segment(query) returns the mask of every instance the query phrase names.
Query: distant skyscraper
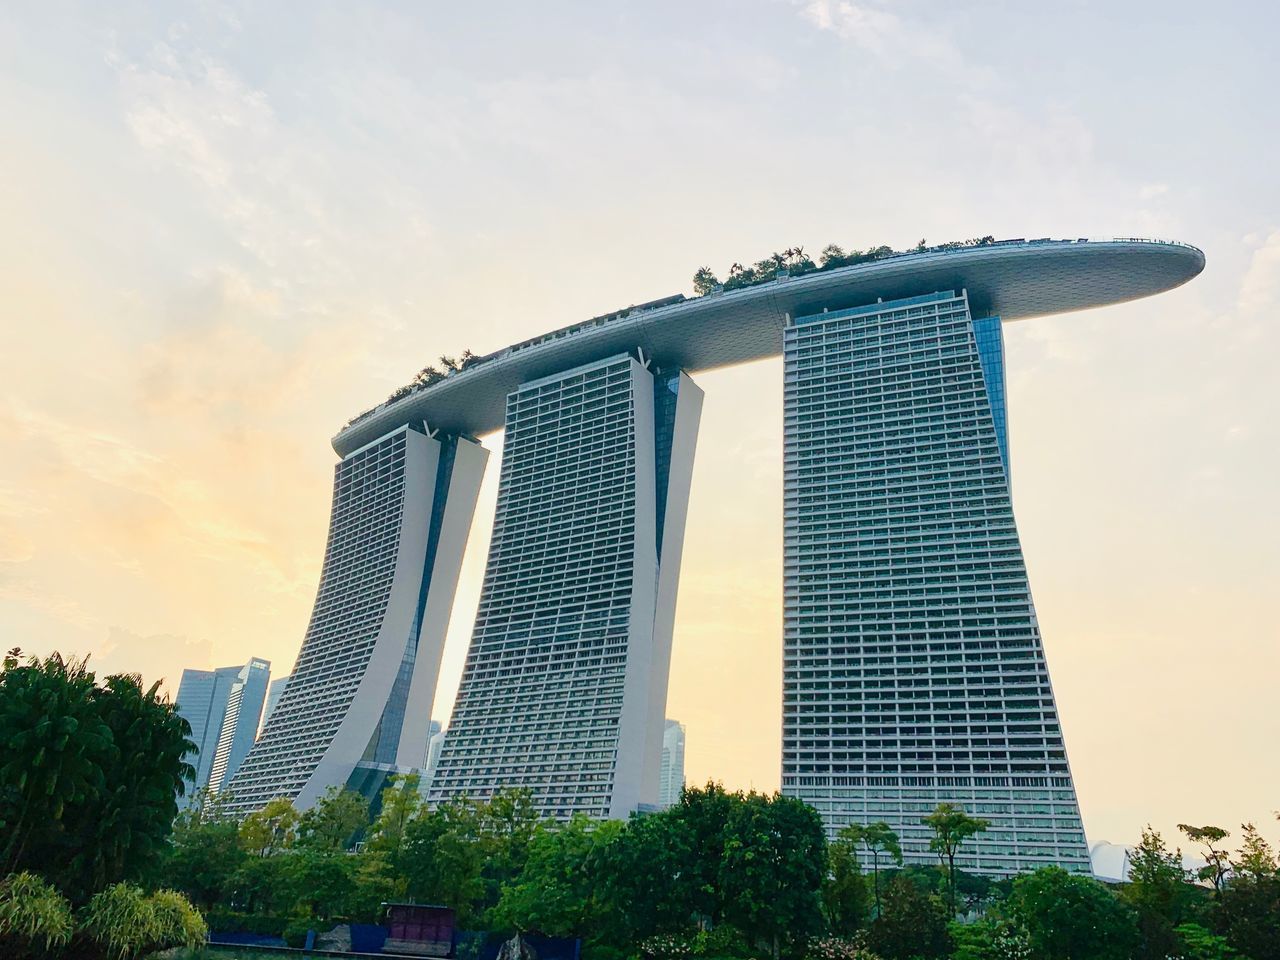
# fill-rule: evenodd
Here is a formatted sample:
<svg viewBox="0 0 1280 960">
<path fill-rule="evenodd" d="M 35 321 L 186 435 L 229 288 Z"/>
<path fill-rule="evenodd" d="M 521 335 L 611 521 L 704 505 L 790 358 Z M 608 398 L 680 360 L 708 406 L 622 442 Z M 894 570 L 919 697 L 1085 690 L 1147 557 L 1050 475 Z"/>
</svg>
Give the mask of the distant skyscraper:
<svg viewBox="0 0 1280 960">
<path fill-rule="evenodd" d="M 193 739 L 199 752 L 191 762 L 196 768 L 196 778 L 189 785 L 186 802 L 206 786 L 215 793 L 221 790 L 245 757 L 256 733 L 270 675 L 270 662 L 256 658 L 243 665 L 220 668 L 210 671 L 188 669 L 183 671 L 177 698 L 177 710 L 191 725 Z"/>
<path fill-rule="evenodd" d="M 349 786 L 373 797 L 391 773 L 419 767 L 426 752 L 430 715 L 449 612 L 487 454 L 478 444 L 463 437 L 448 436 L 420 422 L 403 426 L 346 455 L 335 467 L 329 539 L 310 623 L 290 679 L 261 734 L 230 786 L 229 812 L 244 816 L 278 797 L 290 798 L 300 808 L 309 807 L 330 786 Z"/>
<path fill-rule="evenodd" d="M 685 727 L 676 720 L 666 719 L 664 732 L 660 776 L 659 805 L 664 808 L 672 806 L 680 801 L 685 782 L 684 758 L 685 746 Z"/>
<path fill-rule="evenodd" d="M 968 869 L 1000 875 L 1052 863 L 1087 873 L 1089 859 L 1010 500 L 1001 321 L 994 317 L 972 319 L 966 294 L 947 292 L 797 317 L 784 329 L 784 713 L 782 790 L 817 807 L 832 834 L 847 824 L 887 821 L 899 834 L 909 862 L 932 862 L 922 817 L 942 801 L 958 803 L 993 826 L 966 844 L 958 860 Z"/>
<path fill-rule="evenodd" d="M 425 756 L 420 783 L 420 790 L 425 796 L 428 792 L 434 778 L 446 733 L 442 728 L 439 721 L 431 720 L 431 734 L 429 738 L 426 757 Z"/>
<path fill-rule="evenodd" d="M 656 374 L 634 356 L 621 354 L 526 383 L 509 394 L 496 518 L 476 624 L 451 722 L 430 791 L 433 803 L 461 794 L 481 799 L 508 785 L 529 788 L 541 813 L 562 818 L 577 813 L 620 818 L 642 805 L 656 805 L 676 589 L 694 447 L 702 397 L 701 390 L 680 371 Z"/>
<path fill-rule="evenodd" d="M 271 681 L 262 712 L 262 718 L 258 730 L 259 737 L 266 725 L 291 677 L 287 675 Z"/>
</svg>

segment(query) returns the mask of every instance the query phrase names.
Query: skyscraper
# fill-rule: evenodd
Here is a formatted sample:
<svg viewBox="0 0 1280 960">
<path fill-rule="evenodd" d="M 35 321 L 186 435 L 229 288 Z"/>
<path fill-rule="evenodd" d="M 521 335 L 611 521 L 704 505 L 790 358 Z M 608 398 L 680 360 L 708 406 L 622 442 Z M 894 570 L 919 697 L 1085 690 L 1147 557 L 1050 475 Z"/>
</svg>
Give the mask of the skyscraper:
<svg viewBox="0 0 1280 960">
<path fill-rule="evenodd" d="M 256 732 L 270 674 L 270 662 L 255 658 L 243 665 L 225 667 L 210 671 L 189 669 L 183 671 L 176 702 L 177 710 L 189 722 L 198 752 L 191 764 L 197 769 L 195 779 L 189 783 L 184 802 L 189 803 L 196 794 L 207 787 L 217 793 L 244 759 Z"/>
<path fill-rule="evenodd" d="M 689 300 L 679 295 L 616 311 L 502 348 L 438 379 L 425 378 L 351 420 L 332 441 L 338 456 L 329 542 L 314 611 L 292 679 L 232 786 L 241 815 L 280 795 L 305 808 L 330 784 L 374 792 L 389 773 L 422 764 L 443 637 L 485 454 L 473 438 L 506 427 L 497 511 L 479 609 L 449 734 L 443 738 L 428 797 L 486 796 L 503 787 L 528 787 L 543 814 L 616 816 L 657 805 L 661 795 L 665 701 L 684 522 L 702 394 L 685 373 L 784 354 L 784 693 L 782 789 L 815 804 L 833 833 L 849 822 L 885 819 L 901 832 L 909 859 L 927 858 L 920 817 L 940 801 L 959 803 L 994 826 L 964 850 L 962 866 L 996 874 L 1050 862 L 1087 870 L 1083 833 L 1011 506 L 1002 325 L 1149 296 L 1182 285 L 1204 269 L 1200 250 L 1166 240 L 983 240 L 820 267 Z"/>
<path fill-rule="evenodd" d="M 694 446 L 702 396 L 698 387 L 679 371 L 656 373 L 635 356 L 621 354 L 526 383 L 509 394 L 496 518 L 477 619 L 451 723 L 429 793 L 434 803 L 453 796 L 487 797 L 506 785 L 527 787 L 544 816 L 624 816 L 641 805 L 656 803 L 676 588 Z"/>
<path fill-rule="evenodd" d="M 931 862 L 921 818 L 941 802 L 956 802 L 993 824 L 961 852 L 964 867 L 988 873 L 1010 873 L 1048 863 L 1088 871 L 1088 854 L 1010 501 L 1001 327 L 998 317 L 972 318 L 965 292 L 945 292 L 798 317 L 784 330 L 784 706 L 783 791 L 817 806 L 832 834 L 847 824 L 885 820 L 900 834 L 909 861 Z"/>
<path fill-rule="evenodd" d="M 658 805 L 664 809 L 680 802 L 685 783 L 684 759 L 685 743 L 685 728 L 680 722 L 666 718 L 663 741 Z"/>
<path fill-rule="evenodd" d="M 487 452 L 466 437 L 446 436 L 422 423 L 403 426 L 348 454 L 336 465 L 330 531 L 315 605 L 296 665 L 272 715 L 230 785 L 229 811 L 242 816 L 281 796 L 306 808 L 331 785 L 348 786 L 373 796 L 390 773 L 419 766 L 426 751 L 427 731 L 447 622 Z"/>
</svg>

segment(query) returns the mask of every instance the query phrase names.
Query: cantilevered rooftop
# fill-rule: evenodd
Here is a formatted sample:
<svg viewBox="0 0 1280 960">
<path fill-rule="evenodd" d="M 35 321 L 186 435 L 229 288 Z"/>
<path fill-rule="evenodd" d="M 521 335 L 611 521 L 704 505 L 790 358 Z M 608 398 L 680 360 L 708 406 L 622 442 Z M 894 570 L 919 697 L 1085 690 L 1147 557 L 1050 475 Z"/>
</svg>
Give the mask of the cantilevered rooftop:
<svg viewBox="0 0 1280 960">
<path fill-rule="evenodd" d="M 575 324 L 491 353 L 463 371 L 358 416 L 331 441 L 342 457 L 404 424 L 425 422 L 434 430 L 479 436 L 502 428 L 506 394 L 528 381 L 637 348 L 662 363 L 691 373 L 781 355 L 786 318 L 947 290 L 966 291 L 974 316 L 998 316 L 1005 322 L 1083 310 L 1143 298 L 1178 287 L 1202 272 L 1205 260 L 1201 250 L 1179 242 L 1130 238 L 1106 240 L 1011 240 L 954 249 L 906 253 L 855 265 L 786 277 L 746 288 L 689 299 L 674 297 Z"/>
</svg>

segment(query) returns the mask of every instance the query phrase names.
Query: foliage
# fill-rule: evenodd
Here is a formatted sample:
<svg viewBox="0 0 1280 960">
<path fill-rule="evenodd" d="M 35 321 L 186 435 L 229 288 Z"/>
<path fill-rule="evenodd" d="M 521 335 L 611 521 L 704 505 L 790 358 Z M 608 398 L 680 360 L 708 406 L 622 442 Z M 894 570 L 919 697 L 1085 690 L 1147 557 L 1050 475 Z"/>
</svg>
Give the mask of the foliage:
<svg viewBox="0 0 1280 960">
<path fill-rule="evenodd" d="M 842 829 L 840 836 L 852 843 L 863 845 L 872 856 L 874 900 L 877 914 L 881 908 L 879 867 L 881 854 L 887 855 L 893 863 L 901 866 L 904 861 L 898 836 L 883 820 L 866 825 L 852 824 Z"/>
<path fill-rule="evenodd" d="M 268 857 L 291 846 L 296 838 L 300 816 L 288 798 L 277 798 L 270 801 L 260 810 L 248 815 L 239 825 L 239 841 L 246 851 L 257 857 Z"/>
<path fill-rule="evenodd" d="M 1277 862 L 1274 852 L 1266 840 L 1261 836 L 1253 822 L 1242 825 L 1243 837 L 1242 845 L 1233 863 L 1236 874 L 1258 879 L 1272 876 L 1277 872 Z"/>
<path fill-rule="evenodd" d="M 367 847 L 372 852 L 385 856 L 391 864 L 398 866 L 405 842 L 406 829 L 417 815 L 422 806 L 422 798 L 419 790 L 420 778 L 418 774 L 400 774 L 391 777 L 381 796 L 381 807 L 368 833 Z"/>
<path fill-rule="evenodd" d="M 913 960 L 918 957 L 929 960 L 946 956 L 951 946 L 946 908 L 938 898 L 924 892 L 907 875 L 897 874 L 886 883 L 883 893 L 881 910 L 869 926 L 867 940 L 871 949 L 888 960 Z"/>
<path fill-rule="evenodd" d="M 717 888 L 721 903 L 719 911 L 726 921 L 744 933 L 752 944 L 769 944 L 776 959 L 783 943 L 803 942 L 821 929 L 821 888 L 826 875 L 826 846 L 822 821 L 816 810 L 798 799 L 779 795 L 767 796 L 753 792 L 736 796 L 724 828 L 724 841 Z"/>
<path fill-rule="evenodd" d="M 952 917 L 956 911 L 956 881 L 955 858 L 960 847 L 966 839 L 986 830 L 990 826 L 987 820 L 969 816 L 961 806 L 949 803 L 940 803 L 931 814 L 923 818 L 921 822 L 932 830 L 934 835 L 929 842 L 929 849 L 938 855 L 946 870 L 948 887 L 948 903 Z"/>
<path fill-rule="evenodd" d="M 0 742 L 0 874 L 29 869 L 44 875 L 78 903 L 114 880 L 139 877 L 155 863 L 169 834 L 185 778 L 194 772 L 182 757 L 194 750 L 188 725 L 158 692 L 159 683 L 144 691 L 137 675 L 110 676 L 100 687 L 83 661 L 64 661 L 60 655 L 23 660 L 16 648 L 5 657 L 0 675 L 0 726 L 7 734 Z"/>
<path fill-rule="evenodd" d="M 8 876 L 0 884 L 0 955 L 16 956 L 23 952 L 33 953 L 51 951 L 65 945 L 72 935 L 73 923 L 70 905 L 54 887 L 31 872 L 24 872 Z"/>
<path fill-rule="evenodd" d="M 1007 919 L 995 916 L 989 916 L 972 923 L 953 922 L 949 928 L 954 945 L 952 960 L 1031 960 L 1033 954 L 1028 935 L 1020 926 Z"/>
<path fill-rule="evenodd" d="M 1197 923 L 1186 923 L 1178 926 L 1175 930 L 1180 946 L 1176 955 L 1179 960 L 1234 960 L 1240 956 L 1228 943 L 1226 938 L 1219 936 Z"/>
<path fill-rule="evenodd" d="M 1215 925 L 1231 947 L 1252 960 L 1280 960 L 1280 877 L 1240 872 L 1225 885 L 1217 903 L 1215 914 Z"/>
<path fill-rule="evenodd" d="M 204 941 L 208 932 L 208 928 L 202 916 L 181 893 L 171 890 L 159 890 L 149 897 L 154 912 L 157 930 L 157 942 L 164 946 L 181 946 L 192 947 Z"/>
<path fill-rule="evenodd" d="M 1173 927 L 1189 917 L 1189 887 L 1179 851 L 1169 851 L 1160 834 L 1149 826 L 1143 829 L 1141 841 L 1130 856 L 1129 882 L 1122 888 L 1122 897 L 1136 909 L 1141 937 L 1141 944 L 1137 956 L 1149 960 L 1161 960 L 1177 951 L 1178 941 Z"/>
<path fill-rule="evenodd" d="M 859 938 L 822 937 L 812 939 L 807 943 L 805 955 L 806 960 L 880 960 L 877 956 L 866 947 L 863 941 Z"/>
<path fill-rule="evenodd" d="M 1136 919 L 1132 910 L 1102 884 L 1092 878 L 1069 873 L 1060 867 L 1045 867 L 1018 877 L 1013 883 L 1008 905 L 1011 916 L 1025 931 L 1035 960 L 1129 960 L 1138 939 Z"/>
<path fill-rule="evenodd" d="M 312 807 L 302 813 L 298 822 L 296 843 L 300 847 L 317 850 L 336 852 L 348 849 L 356 836 L 369 822 L 369 804 L 357 791 L 331 786 L 316 802 Z"/>
<path fill-rule="evenodd" d="M 309 917 L 330 918 L 349 915 L 355 891 L 355 861 L 342 852 L 306 849 L 296 851 L 285 858 L 284 875 L 293 912 Z"/>
<path fill-rule="evenodd" d="M 862 873 L 857 853 L 857 841 L 849 834 L 850 828 L 846 826 L 828 849 L 828 875 L 822 889 L 823 909 L 829 931 L 839 937 L 849 936 L 865 926 L 869 919 L 868 884 Z"/>
<path fill-rule="evenodd" d="M 703 296 L 722 286 L 725 291 L 772 281 L 784 270 L 791 276 L 795 276 L 873 261 L 901 254 L 886 244 L 863 250 L 845 250 L 837 244 L 831 244 L 823 249 L 817 264 L 805 254 L 802 247 L 789 248 L 781 253 L 776 252 L 750 266 L 735 263 L 731 266 L 728 279 L 722 284 L 708 266 L 700 267 L 694 275 L 693 284 L 696 295 Z M 923 238 L 910 252 L 945 251 L 969 247 L 990 245 L 995 242 L 993 235 L 979 238 L 943 243 L 929 248 Z"/>
<path fill-rule="evenodd" d="M 87 939 L 96 944 L 115 960 L 127 960 L 159 945 L 162 931 L 154 905 L 138 886 L 122 882 L 108 887 L 94 896 L 82 910 L 81 927 Z"/>
<path fill-rule="evenodd" d="M 1225 847 L 1221 848 L 1214 846 L 1229 836 L 1229 832 L 1221 828 L 1210 825 L 1198 827 L 1186 824 L 1178 824 L 1178 828 L 1193 842 L 1203 845 L 1206 865 L 1197 872 L 1199 880 L 1211 882 L 1216 892 L 1220 892 L 1225 878 L 1230 870 L 1230 856 Z"/>
<path fill-rule="evenodd" d="M 300 948 L 305 946 L 308 934 L 316 927 L 312 919 L 297 919 L 286 925 L 281 934 L 287 946 L 294 948 Z"/>
<path fill-rule="evenodd" d="M 175 821 L 168 852 L 160 874 L 163 882 L 189 897 L 198 905 L 208 910 L 219 904 L 231 884 L 231 879 L 242 866 L 247 856 L 239 841 L 239 826 L 224 813 L 218 798 L 205 797 L 179 815 Z"/>
</svg>

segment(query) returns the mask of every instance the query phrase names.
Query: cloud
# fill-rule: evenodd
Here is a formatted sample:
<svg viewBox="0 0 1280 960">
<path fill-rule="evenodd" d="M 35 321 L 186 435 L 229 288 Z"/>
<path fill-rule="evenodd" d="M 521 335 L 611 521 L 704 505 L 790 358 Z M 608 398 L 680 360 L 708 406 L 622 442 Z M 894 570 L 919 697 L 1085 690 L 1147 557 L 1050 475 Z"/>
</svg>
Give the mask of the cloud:
<svg viewBox="0 0 1280 960">
<path fill-rule="evenodd" d="M 1268 311 L 1274 311 L 1280 303 L 1280 229 L 1272 231 L 1253 252 L 1241 284 L 1237 307 L 1244 314 L 1252 316 Z"/>
<path fill-rule="evenodd" d="M 884 2 L 858 2 L 854 0 L 800 0 L 801 16 L 822 31 L 829 32 L 855 45 L 888 67 L 916 69 L 923 64 L 958 77 L 967 77 L 975 83 L 986 81 L 988 69 L 970 64 L 950 37 L 924 21 L 903 19 Z"/>
</svg>

